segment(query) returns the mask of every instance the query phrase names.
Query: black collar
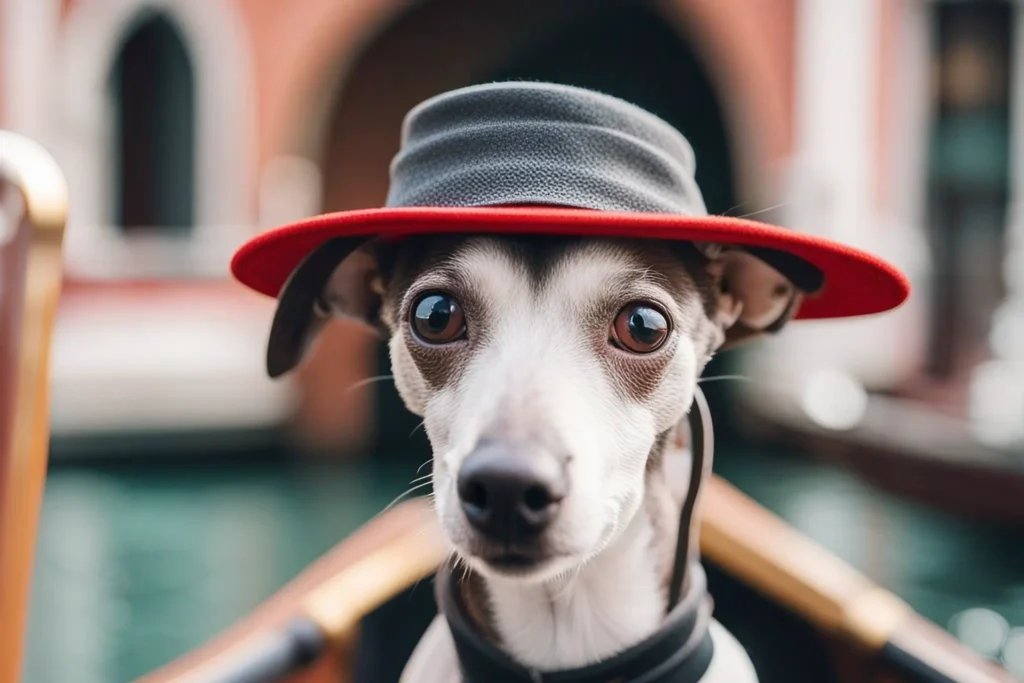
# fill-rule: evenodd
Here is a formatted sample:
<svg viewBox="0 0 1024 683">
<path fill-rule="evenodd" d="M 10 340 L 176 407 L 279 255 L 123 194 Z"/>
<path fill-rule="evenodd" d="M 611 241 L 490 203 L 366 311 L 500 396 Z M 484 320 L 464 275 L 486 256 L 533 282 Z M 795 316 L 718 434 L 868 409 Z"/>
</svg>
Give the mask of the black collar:
<svg viewBox="0 0 1024 683">
<path fill-rule="evenodd" d="M 445 563 L 438 572 L 436 586 L 438 604 L 448 623 L 453 637 L 464 683 L 698 683 L 709 668 L 713 654 L 713 645 L 709 631 L 712 603 L 707 591 L 706 576 L 697 558 L 698 540 L 693 518 L 699 497 L 701 485 L 710 473 L 713 454 L 713 435 L 708 406 L 698 386 L 687 418 L 690 426 L 691 474 L 688 490 L 681 512 L 668 604 L 669 611 L 663 626 L 649 638 L 608 659 L 577 669 L 543 672 L 529 669 L 517 663 L 482 635 L 469 617 L 449 565 Z"/>
<path fill-rule="evenodd" d="M 647 639 L 611 658 L 581 668 L 546 672 L 532 670 L 520 665 L 482 636 L 468 616 L 456 583 L 457 579 L 447 564 L 437 573 L 437 601 L 452 633 L 464 682 L 469 683 L 697 683 L 706 672 L 712 660 L 713 646 L 708 628 L 711 614 L 711 600 L 706 591 L 706 580 L 702 567 L 696 563 L 687 570 L 688 591 L 670 613 L 661 629 Z"/>
</svg>

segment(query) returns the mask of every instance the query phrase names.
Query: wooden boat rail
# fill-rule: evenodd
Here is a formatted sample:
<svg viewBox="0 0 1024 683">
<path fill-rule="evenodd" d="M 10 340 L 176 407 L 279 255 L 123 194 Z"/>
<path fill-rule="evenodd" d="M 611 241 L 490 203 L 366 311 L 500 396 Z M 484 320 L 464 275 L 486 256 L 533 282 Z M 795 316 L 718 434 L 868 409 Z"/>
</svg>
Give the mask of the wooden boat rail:
<svg viewBox="0 0 1024 683">
<path fill-rule="evenodd" d="M 62 174 L 53 158 L 36 143 L 12 133 L 0 131 L 0 578 L 0 683 L 12 683 L 19 679 L 36 533 L 47 464 L 49 432 L 49 358 L 53 324 L 62 281 L 62 243 L 67 210 L 67 188 Z"/>
</svg>

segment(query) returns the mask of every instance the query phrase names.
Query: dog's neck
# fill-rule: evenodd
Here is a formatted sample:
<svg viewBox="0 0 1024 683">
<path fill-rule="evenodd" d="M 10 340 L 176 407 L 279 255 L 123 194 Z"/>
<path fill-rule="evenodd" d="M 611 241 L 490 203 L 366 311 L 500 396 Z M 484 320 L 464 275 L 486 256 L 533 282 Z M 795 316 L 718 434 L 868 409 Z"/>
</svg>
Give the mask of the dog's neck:
<svg viewBox="0 0 1024 683">
<path fill-rule="evenodd" d="M 647 474 L 644 503 L 617 539 L 578 571 L 543 583 L 525 585 L 520 582 L 476 576 L 464 583 L 464 598 L 486 635 L 492 638 L 520 664 L 543 670 L 575 668 L 603 660 L 641 641 L 655 632 L 664 621 L 675 546 L 679 508 L 668 487 L 661 453 L 652 453 Z"/>
</svg>

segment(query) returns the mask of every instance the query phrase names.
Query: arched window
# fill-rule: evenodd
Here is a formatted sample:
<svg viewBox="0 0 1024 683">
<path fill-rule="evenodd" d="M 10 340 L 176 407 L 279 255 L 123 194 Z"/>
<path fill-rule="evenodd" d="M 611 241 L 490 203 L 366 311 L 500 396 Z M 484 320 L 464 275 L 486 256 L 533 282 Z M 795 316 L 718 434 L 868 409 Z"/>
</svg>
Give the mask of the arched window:
<svg viewBox="0 0 1024 683">
<path fill-rule="evenodd" d="M 182 37 L 172 22 L 160 15 L 153 15 L 136 24 L 127 37 L 112 69 L 109 86 L 114 116 L 112 206 L 112 221 L 125 232 L 158 232 L 165 235 L 186 234 L 191 231 L 195 217 L 195 145 L 196 91 L 194 70 Z"/>
</svg>

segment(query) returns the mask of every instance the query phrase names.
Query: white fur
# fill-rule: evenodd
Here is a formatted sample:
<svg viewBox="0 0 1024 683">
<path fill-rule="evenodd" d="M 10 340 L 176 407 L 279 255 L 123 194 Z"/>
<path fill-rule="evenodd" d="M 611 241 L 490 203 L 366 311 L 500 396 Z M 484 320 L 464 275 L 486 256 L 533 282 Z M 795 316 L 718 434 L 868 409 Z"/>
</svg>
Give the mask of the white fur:
<svg viewBox="0 0 1024 683">
<path fill-rule="evenodd" d="M 487 582 L 495 624 L 506 648 L 519 663 L 543 670 L 561 669 L 582 666 L 606 657 L 642 640 L 656 630 L 664 618 L 666 603 L 663 587 L 650 552 L 653 540 L 651 529 L 643 515 L 636 515 L 627 529 L 606 549 L 586 564 L 567 574 L 540 584 L 525 584 L 521 581 L 493 578 Z"/>
</svg>

